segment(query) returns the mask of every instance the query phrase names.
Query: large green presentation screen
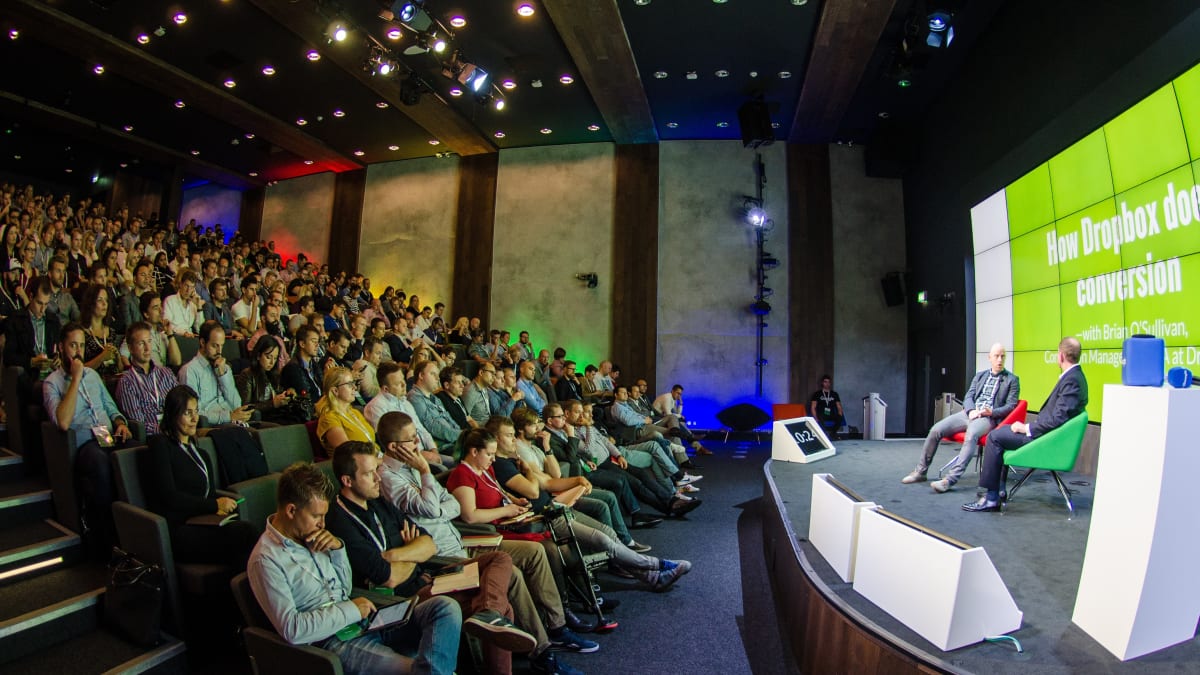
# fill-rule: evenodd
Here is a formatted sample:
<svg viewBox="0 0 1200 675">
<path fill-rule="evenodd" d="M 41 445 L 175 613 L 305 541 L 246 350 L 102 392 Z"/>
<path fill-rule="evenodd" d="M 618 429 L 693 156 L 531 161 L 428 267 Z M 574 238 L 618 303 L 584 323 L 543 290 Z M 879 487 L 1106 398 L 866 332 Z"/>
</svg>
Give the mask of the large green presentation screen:
<svg viewBox="0 0 1200 675">
<path fill-rule="evenodd" d="M 1060 371 L 1056 364 L 1057 345 L 1063 336 L 1076 336 L 1084 346 L 1081 362 L 1089 383 L 1089 417 L 1100 421 L 1104 383 L 1120 383 L 1122 341 L 1133 334 L 1151 334 L 1166 340 L 1168 365 L 1200 369 L 1200 69 L 1197 65 L 979 204 L 971 210 L 974 243 L 977 359 L 984 365 L 990 345 L 999 341 L 1008 347 L 1010 369 L 1021 378 L 1021 395 L 1036 411 L 1054 386 Z"/>
</svg>

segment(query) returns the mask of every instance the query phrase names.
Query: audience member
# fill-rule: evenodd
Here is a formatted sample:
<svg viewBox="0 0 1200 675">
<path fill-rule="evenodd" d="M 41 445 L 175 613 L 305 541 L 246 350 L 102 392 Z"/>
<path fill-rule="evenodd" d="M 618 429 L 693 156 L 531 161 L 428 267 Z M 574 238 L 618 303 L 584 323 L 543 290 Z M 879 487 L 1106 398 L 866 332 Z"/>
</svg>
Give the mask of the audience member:
<svg viewBox="0 0 1200 675">
<path fill-rule="evenodd" d="M 359 410 L 353 407 L 356 395 L 358 384 L 352 371 L 341 367 L 332 367 L 325 372 L 324 383 L 324 394 L 316 404 L 318 419 L 316 434 L 327 454 L 331 457 L 336 448 L 347 441 L 375 442 L 374 431 L 371 425 Z"/>
<path fill-rule="evenodd" d="M 224 331 L 218 323 L 210 321 L 201 325 L 199 335 L 199 349 L 195 357 L 181 367 L 179 374 L 180 382 L 196 391 L 198 395 L 201 420 L 204 426 L 216 426 L 231 423 L 248 423 L 253 413 L 253 406 L 243 405 L 237 390 L 232 369 L 222 354 L 225 341 Z"/>
<path fill-rule="evenodd" d="M 117 381 L 115 395 L 118 406 L 127 419 L 141 423 L 148 437 L 158 433 L 168 393 L 179 384 L 176 375 L 161 363 L 154 361 L 152 327 L 148 323 L 139 321 L 130 326 L 125 337 L 130 364 Z"/>
</svg>

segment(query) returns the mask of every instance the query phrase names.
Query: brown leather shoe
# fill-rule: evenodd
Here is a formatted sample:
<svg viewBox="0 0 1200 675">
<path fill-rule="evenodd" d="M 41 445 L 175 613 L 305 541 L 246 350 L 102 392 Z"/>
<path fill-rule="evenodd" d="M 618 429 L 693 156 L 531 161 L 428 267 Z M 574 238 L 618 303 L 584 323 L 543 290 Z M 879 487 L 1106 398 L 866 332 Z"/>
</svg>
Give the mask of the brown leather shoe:
<svg viewBox="0 0 1200 675">
<path fill-rule="evenodd" d="M 699 455 L 713 455 L 714 453 L 710 450 L 699 444 L 695 451 Z"/>
</svg>

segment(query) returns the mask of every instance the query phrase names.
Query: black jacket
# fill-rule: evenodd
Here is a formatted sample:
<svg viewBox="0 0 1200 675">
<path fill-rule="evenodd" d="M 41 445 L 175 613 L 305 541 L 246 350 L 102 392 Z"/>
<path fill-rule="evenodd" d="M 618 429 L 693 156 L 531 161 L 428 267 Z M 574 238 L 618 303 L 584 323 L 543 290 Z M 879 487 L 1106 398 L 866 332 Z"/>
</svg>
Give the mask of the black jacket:
<svg viewBox="0 0 1200 675">
<path fill-rule="evenodd" d="M 460 429 L 465 429 L 470 428 L 465 408 L 461 403 L 461 398 L 457 403 L 446 391 L 439 391 L 435 395 L 442 403 L 443 406 L 453 419 Z"/>
<path fill-rule="evenodd" d="M 1062 425 L 1085 409 L 1088 401 L 1088 389 L 1086 379 L 1081 368 L 1076 366 L 1062 374 L 1049 396 L 1038 412 L 1038 417 L 1030 427 L 1031 437 L 1036 438 Z"/>
<path fill-rule="evenodd" d="M 32 372 L 31 359 L 36 355 L 34 331 L 31 316 L 27 308 L 9 317 L 6 323 L 6 342 L 4 352 L 4 364 L 12 366 L 21 366 L 36 379 L 36 374 Z M 44 347 L 47 354 L 55 349 L 60 339 L 61 324 L 57 316 L 48 311 L 43 314 L 45 321 L 45 336 Z"/>
<path fill-rule="evenodd" d="M 190 517 L 217 513 L 217 507 L 215 487 L 217 476 L 207 454 L 196 448 L 208 471 L 209 480 L 194 460 L 187 455 L 178 442 L 159 434 L 148 438 L 148 459 L 145 470 L 147 474 L 143 479 L 149 510 L 163 516 L 172 528 L 179 526 Z"/>
</svg>

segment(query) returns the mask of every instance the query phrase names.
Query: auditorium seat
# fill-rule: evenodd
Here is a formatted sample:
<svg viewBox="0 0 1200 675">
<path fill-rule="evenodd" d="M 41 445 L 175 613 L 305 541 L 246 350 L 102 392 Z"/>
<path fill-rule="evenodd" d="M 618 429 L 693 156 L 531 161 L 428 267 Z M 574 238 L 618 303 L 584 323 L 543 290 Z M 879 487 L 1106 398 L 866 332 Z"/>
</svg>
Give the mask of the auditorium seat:
<svg viewBox="0 0 1200 675">
<path fill-rule="evenodd" d="M 276 632 L 254 596 L 247 576 L 244 572 L 232 578 L 230 585 L 235 599 L 246 625 L 242 635 L 251 663 L 252 671 L 260 675 L 292 675 L 296 673 L 310 673 L 314 675 L 342 675 L 343 671 L 338 657 L 329 651 L 305 645 L 292 645 L 283 640 Z"/>
<path fill-rule="evenodd" d="M 1017 405 L 996 427 L 1008 426 L 1015 422 L 1022 422 L 1026 421 L 1028 401 L 1023 399 L 1018 401 Z M 977 440 L 979 451 L 976 456 L 976 470 L 979 471 L 982 458 L 982 449 L 986 445 L 987 433 Z M 961 445 L 965 440 L 965 432 L 959 432 L 943 438 L 943 441 L 953 442 Z M 958 459 L 957 455 L 939 470 L 939 477 Z"/>
<path fill-rule="evenodd" d="M 294 462 L 300 461 L 311 462 L 314 458 L 313 447 L 306 426 L 302 424 L 294 424 L 260 429 L 255 432 L 258 441 L 264 453 L 267 462 L 268 472 L 281 472 Z"/>
<path fill-rule="evenodd" d="M 1072 471 L 1077 460 L 1088 425 L 1088 413 L 1084 411 L 1061 426 L 1037 438 L 1020 448 L 1005 452 L 1002 485 L 1006 484 L 1008 467 L 1023 467 L 1029 469 L 1008 492 L 1007 498 L 1011 499 L 1030 476 L 1037 470 L 1046 470 L 1050 472 L 1059 490 L 1066 502 L 1068 510 L 1073 514 L 1075 509 L 1068 489 L 1058 472 Z"/>
<path fill-rule="evenodd" d="M 49 483 L 53 492 L 57 521 L 76 532 L 82 532 L 79 498 L 75 473 L 75 462 L 78 454 L 76 432 L 73 428 L 63 431 L 55 424 L 47 420 L 41 423 L 42 447 Z"/>
</svg>

